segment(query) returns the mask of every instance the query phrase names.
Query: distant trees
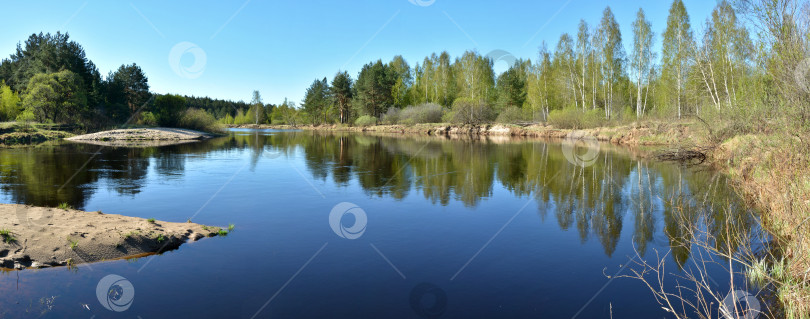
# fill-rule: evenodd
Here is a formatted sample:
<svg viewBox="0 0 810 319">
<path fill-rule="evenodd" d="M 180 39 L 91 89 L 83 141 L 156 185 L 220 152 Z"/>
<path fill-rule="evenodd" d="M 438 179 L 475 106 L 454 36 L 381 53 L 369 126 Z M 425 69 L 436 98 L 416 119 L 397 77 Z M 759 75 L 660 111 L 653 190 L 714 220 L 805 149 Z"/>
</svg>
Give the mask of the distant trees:
<svg viewBox="0 0 810 319">
<path fill-rule="evenodd" d="M 151 95 L 149 88 L 148 79 L 140 67 L 134 64 L 120 66 L 111 76 L 109 80 L 109 84 L 116 95 L 128 108 L 130 114 L 134 114 L 141 108 Z"/>
<path fill-rule="evenodd" d="M 259 90 L 254 90 L 252 95 L 252 99 L 247 113 L 247 117 L 251 120 L 253 124 L 259 124 L 265 122 L 266 112 L 264 104 L 262 103 L 262 99 Z"/>
<path fill-rule="evenodd" d="M 351 101 L 353 97 L 353 83 L 351 77 L 345 70 L 336 74 L 331 83 L 330 90 L 330 94 L 333 100 L 334 106 L 337 110 L 338 114 L 338 123 L 346 123 L 349 121 Z"/>
<path fill-rule="evenodd" d="M 340 70 L 331 79 L 317 78 L 307 89 L 299 107 L 286 99 L 281 105 L 265 104 L 257 91 L 249 103 L 190 96 L 185 97 L 184 108 L 198 108 L 229 124 L 302 124 L 356 123 L 356 119 L 364 117 L 363 123 L 380 121 L 406 123 L 436 120 L 438 111 L 442 112 L 443 120 L 477 125 L 496 118 L 500 121 L 548 121 L 550 117 L 570 119 L 589 119 L 594 123 L 605 123 L 610 119 L 633 120 L 650 115 L 679 118 L 691 114 L 703 115 L 706 104 L 715 113 L 731 110 L 753 114 L 779 114 L 778 108 L 785 107 L 796 116 L 810 121 L 810 93 L 801 77 L 810 46 L 810 16 L 799 0 L 735 0 L 736 8 L 726 0 L 719 1 L 696 38 L 683 0 L 672 0 L 666 25 L 654 26 L 640 9 L 632 22 L 632 41 L 628 41 L 626 53 L 619 25 L 610 7 L 604 8 L 600 21 L 580 21 L 574 34 L 563 33 L 551 49 L 543 42 L 535 60 L 519 60 L 500 74 L 494 74 L 494 60 L 471 49 L 454 58 L 448 52 L 434 53 L 412 65 L 398 54 L 386 62 L 379 60 L 368 63 L 355 75 Z M 123 65 L 102 79 L 93 63 L 85 57 L 83 49 L 64 34 L 32 34 L 11 56 L 0 63 L 0 78 L 7 86 L 0 85 L 0 119 L 7 120 L 21 116 L 46 121 L 75 121 L 64 114 L 79 114 L 80 118 L 99 118 L 92 123 L 124 123 L 146 104 L 157 120 L 177 113 L 179 96 L 158 96 L 152 101 L 147 77 L 137 64 Z M 656 28 L 662 28 L 662 50 L 655 52 Z M 409 116 L 410 120 L 402 121 L 404 113 L 422 113 L 429 109 L 430 116 Z M 751 26 L 757 28 L 756 43 L 749 34 Z M 745 14 L 753 24 L 748 25 L 738 16 Z M 58 97 L 48 90 L 56 90 L 65 96 Z"/>
<path fill-rule="evenodd" d="M 328 122 L 328 115 L 331 108 L 331 105 L 329 85 L 326 78 L 321 79 L 323 80 L 315 80 L 306 91 L 304 101 L 302 107 L 308 116 L 312 124 L 314 125 Z"/>
<path fill-rule="evenodd" d="M 359 109 L 364 114 L 369 115 L 377 118 L 389 108 L 393 105 L 394 100 L 392 90 L 399 76 L 393 68 L 379 60 L 378 61 L 364 65 L 358 76 L 355 86 L 355 103 Z"/>
</svg>

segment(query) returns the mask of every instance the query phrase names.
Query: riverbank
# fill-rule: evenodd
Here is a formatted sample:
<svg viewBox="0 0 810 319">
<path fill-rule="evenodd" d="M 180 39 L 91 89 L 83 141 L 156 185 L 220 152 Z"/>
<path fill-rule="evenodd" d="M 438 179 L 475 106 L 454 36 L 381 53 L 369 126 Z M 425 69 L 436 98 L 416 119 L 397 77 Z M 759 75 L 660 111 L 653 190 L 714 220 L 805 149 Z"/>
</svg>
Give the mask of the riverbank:
<svg viewBox="0 0 810 319">
<path fill-rule="evenodd" d="M 160 253 L 177 248 L 184 243 L 218 235 L 226 230 L 193 223 L 174 223 L 98 212 L 88 212 L 67 208 L 52 208 L 0 203 L 0 267 L 17 269 L 59 266 L 69 266 L 151 253 Z"/>
<path fill-rule="evenodd" d="M 380 125 L 363 127 L 338 125 L 325 125 L 317 126 L 305 125 L 301 126 L 279 125 L 227 125 L 232 128 L 269 129 L 293 129 L 321 131 L 365 132 L 395 134 L 410 134 L 434 136 L 452 136 L 461 135 L 484 136 L 502 136 L 548 138 L 564 138 L 574 130 L 568 129 L 559 129 L 548 125 L 536 124 L 522 126 L 509 124 L 490 124 L 477 126 L 471 125 L 453 125 L 438 123 L 431 124 L 401 125 Z M 618 145 L 677 145 L 685 141 L 705 141 L 708 132 L 702 124 L 690 121 L 679 122 L 645 122 L 613 127 L 604 127 L 581 130 L 593 136 L 598 140 Z"/>
<path fill-rule="evenodd" d="M 22 145 L 31 145 L 38 144 L 50 141 L 55 141 L 75 136 L 71 133 L 66 131 L 56 129 L 52 126 L 39 124 L 26 125 L 15 122 L 2 122 L 0 125 L 0 147 L 10 147 Z"/>
</svg>

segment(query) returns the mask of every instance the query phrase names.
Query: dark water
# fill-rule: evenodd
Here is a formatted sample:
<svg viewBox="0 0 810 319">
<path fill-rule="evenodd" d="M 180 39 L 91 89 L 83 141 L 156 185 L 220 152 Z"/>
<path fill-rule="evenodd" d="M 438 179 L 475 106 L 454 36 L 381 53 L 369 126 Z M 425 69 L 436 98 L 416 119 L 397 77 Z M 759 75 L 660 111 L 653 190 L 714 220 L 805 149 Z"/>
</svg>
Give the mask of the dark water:
<svg viewBox="0 0 810 319">
<path fill-rule="evenodd" d="M 726 184 L 725 178 L 704 168 L 689 168 L 637 159 L 629 151 L 601 145 L 592 162 L 582 167 L 567 159 L 560 143 L 523 140 L 450 140 L 432 137 L 412 138 L 326 133 L 234 130 L 230 136 L 193 144 L 142 149 L 112 148 L 69 143 L 31 148 L 0 150 L 0 198 L 1 202 L 54 206 L 65 201 L 78 208 L 177 222 L 192 221 L 212 225 L 236 225 L 232 234 L 189 244 L 163 255 L 63 268 L 4 272 L 0 277 L 0 317 L 17 318 L 252 318 L 460 318 L 483 317 L 526 318 L 667 318 L 643 282 L 614 276 L 629 273 L 628 262 L 638 252 L 653 260 L 656 250 L 664 254 L 679 236 L 673 198 L 689 207 L 687 219 L 723 239 L 730 213 L 739 229 L 750 229 L 757 223 Z M 667 270 L 678 274 L 680 267 L 690 267 L 690 247 L 676 245 L 666 258 Z M 112 274 L 125 278 L 132 286 L 118 285 L 101 293 L 113 292 L 108 311 L 101 303 L 96 291 L 103 278 Z M 729 274 L 709 269 L 713 286 L 720 291 L 729 289 Z M 114 306 L 134 296 L 128 308 Z"/>
</svg>

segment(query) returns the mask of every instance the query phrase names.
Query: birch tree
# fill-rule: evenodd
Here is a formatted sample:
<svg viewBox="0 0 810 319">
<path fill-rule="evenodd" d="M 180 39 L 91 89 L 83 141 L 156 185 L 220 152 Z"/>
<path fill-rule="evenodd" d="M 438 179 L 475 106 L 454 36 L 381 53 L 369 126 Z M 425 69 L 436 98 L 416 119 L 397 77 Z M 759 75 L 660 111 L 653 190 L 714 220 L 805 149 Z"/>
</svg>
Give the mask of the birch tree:
<svg viewBox="0 0 810 319">
<path fill-rule="evenodd" d="M 653 54 L 652 50 L 653 34 L 650 23 L 646 18 L 643 9 L 639 9 L 636 20 L 633 23 L 633 30 L 634 36 L 631 67 L 635 73 L 636 81 L 636 89 L 637 93 L 636 102 L 636 115 L 638 119 L 643 115 L 642 112 L 642 89 L 644 85 L 643 81 L 648 81 L 652 63 Z"/>
<path fill-rule="evenodd" d="M 674 0 L 670 9 L 666 28 L 663 34 L 662 55 L 662 75 L 665 87 L 671 88 L 675 88 L 675 104 L 677 108 L 677 115 L 680 120 L 683 110 L 682 103 L 683 89 L 686 83 L 687 71 L 690 68 L 689 57 L 693 55 L 694 41 L 690 23 L 690 19 L 682 0 Z"/>
</svg>

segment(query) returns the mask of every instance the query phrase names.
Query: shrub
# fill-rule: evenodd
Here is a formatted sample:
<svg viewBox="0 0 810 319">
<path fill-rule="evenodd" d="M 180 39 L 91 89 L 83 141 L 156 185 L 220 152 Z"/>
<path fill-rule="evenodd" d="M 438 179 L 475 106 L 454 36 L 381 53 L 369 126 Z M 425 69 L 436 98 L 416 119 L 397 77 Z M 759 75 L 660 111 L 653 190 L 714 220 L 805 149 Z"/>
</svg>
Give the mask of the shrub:
<svg viewBox="0 0 810 319">
<path fill-rule="evenodd" d="M 476 125 L 491 122 L 495 117 L 493 109 L 483 101 L 477 101 L 467 98 L 458 98 L 453 103 L 452 109 L 450 113 L 448 113 L 447 118 L 451 123 L 471 124 Z"/>
<path fill-rule="evenodd" d="M 584 112 L 575 108 L 567 108 L 562 110 L 554 110 L 549 113 L 548 120 L 547 122 L 557 128 L 570 129 L 582 129 L 602 126 L 605 122 L 603 110 L 599 109 L 594 109 Z"/>
<path fill-rule="evenodd" d="M 148 112 L 142 112 L 138 121 L 138 124 L 142 125 L 153 126 L 157 125 L 158 122 L 156 116 L 151 112 L 146 111 Z"/>
<path fill-rule="evenodd" d="M 388 109 L 388 111 L 384 114 L 383 114 L 381 118 L 381 122 L 385 124 L 391 125 L 400 123 L 400 113 L 401 115 L 400 109 L 395 107 L 392 107 Z"/>
<path fill-rule="evenodd" d="M 504 109 L 499 115 L 496 120 L 496 122 L 501 123 L 510 124 L 524 122 L 531 122 L 531 116 L 530 112 L 528 112 L 518 107 L 511 106 Z"/>
<path fill-rule="evenodd" d="M 355 123 L 356 126 L 371 126 L 376 124 L 377 120 L 375 117 L 367 115 L 363 115 L 356 120 Z"/>
<path fill-rule="evenodd" d="M 30 125 L 30 123 L 35 121 L 36 118 L 34 113 L 32 109 L 28 108 L 26 109 L 25 109 L 17 115 L 16 120 L 19 123 L 25 125 Z"/>
<path fill-rule="evenodd" d="M 410 124 L 408 125 L 423 123 L 437 123 L 442 121 L 442 106 L 432 103 L 426 103 L 418 105 L 405 107 L 399 114 L 399 122 L 403 124 Z"/>
<path fill-rule="evenodd" d="M 179 127 L 209 132 L 217 132 L 221 131 L 221 127 L 213 116 L 204 110 L 193 108 L 188 108 L 183 114 L 180 119 L 179 123 Z"/>
</svg>

